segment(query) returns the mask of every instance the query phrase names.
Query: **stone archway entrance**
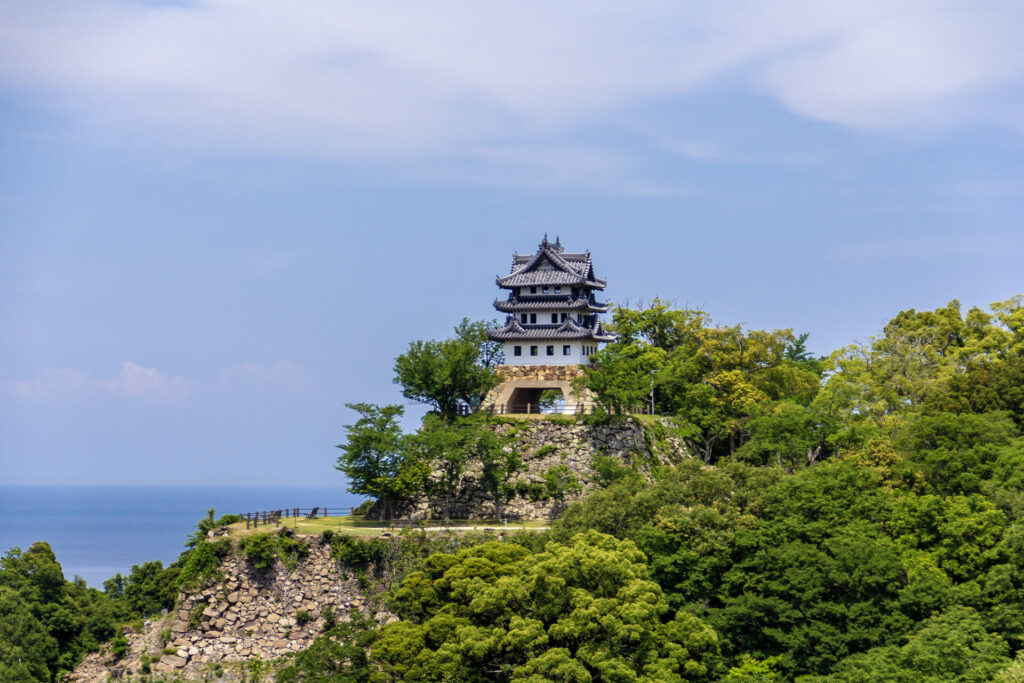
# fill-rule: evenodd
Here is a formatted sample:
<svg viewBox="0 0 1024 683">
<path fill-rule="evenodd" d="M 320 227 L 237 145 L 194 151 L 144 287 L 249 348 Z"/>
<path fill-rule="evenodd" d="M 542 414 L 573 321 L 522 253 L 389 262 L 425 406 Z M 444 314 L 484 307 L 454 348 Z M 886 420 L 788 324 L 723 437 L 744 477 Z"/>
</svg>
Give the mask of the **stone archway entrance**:
<svg viewBox="0 0 1024 683">
<path fill-rule="evenodd" d="M 496 370 L 503 380 L 498 386 L 491 390 L 482 407 L 499 414 L 536 414 L 540 412 L 558 412 L 564 414 L 575 414 L 586 411 L 586 407 L 592 399 L 585 388 L 580 395 L 573 389 L 572 382 L 582 372 L 579 365 L 535 365 L 531 366 L 499 365 Z M 549 407 L 541 411 L 541 405 L 544 392 L 560 394 L 556 402 L 557 410 Z"/>
<path fill-rule="evenodd" d="M 576 401 L 569 382 L 557 380 L 519 380 L 508 382 L 500 387 L 495 397 L 494 408 L 497 412 L 505 414 L 532 414 L 557 412 L 570 414 L 576 412 Z M 557 397 L 554 401 L 546 400 L 552 393 Z"/>
<path fill-rule="evenodd" d="M 549 412 L 562 412 L 570 399 L 560 387 L 536 387 L 521 386 L 513 388 L 505 406 L 504 413 L 527 414 Z M 557 397 L 552 400 L 552 393 Z"/>
</svg>

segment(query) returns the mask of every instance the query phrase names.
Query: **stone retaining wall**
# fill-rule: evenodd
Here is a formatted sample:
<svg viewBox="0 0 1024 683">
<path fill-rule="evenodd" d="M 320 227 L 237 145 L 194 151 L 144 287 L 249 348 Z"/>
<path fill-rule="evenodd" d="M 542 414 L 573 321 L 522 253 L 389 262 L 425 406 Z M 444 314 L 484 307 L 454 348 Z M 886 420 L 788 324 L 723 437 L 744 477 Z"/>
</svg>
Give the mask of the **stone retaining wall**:
<svg viewBox="0 0 1024 683">
<path fill-rule="evenodd" d="M 330 557 L 330 548 L 315 537 L 300 537 L 309 544 L 310 553 L 291 572 L 278 560 L 266 570 L 255 570 L 243 558 L 230 557 L 218 568 L 223 578 L 205 589 L 179 595 L 177 609 L 163 619 L 147 625 L 141 633 L 128 632 L 129 652 L 121 661 L 109 663 L 110 655 L 91 654 L 67 680 L 93 683 L 142 674 L 142 654 L 160 660 L 150 665 L 153 673 L 176 675 L 186 680 L 202 680 L 220 665 L 225 680 L 236 680 L 243 664 L 255 659 L 270 660 L 307 648 L 322 630 L 324 607 L 331 605 L 337 621 L 346 621 L 352 609 L 384 621 L 390 616 L 385 613 L 374 613 L 368 598 L 355 580 Z M 306 611 L 309 620 L 301 624 L 300 611 Z M 171 639 L 166 640 L 159 635 L 169 630 Z M 196 625 L 193 609 L 199 617 Z"/>
<path fill-rule="evenodd" d="M 511 519 L 550 519 L 558 516 L 567 505 L 582 498 L 597 485 L 597 474 L 592 465 L 597 456 L 606 456 L 625 466 L 634 466 L 645 474 L 655 465 L 676 462 L 688 455 L 682 440 L 669 434 L 660 439 L 645 432 L 644 422 L 634 418 L 615 419 L 603 425 L 588 424 L 584 419 L 559 417 L 532 420 L 509 418 L 499 419 L 492 427 L 500 434 L 511 434 L 525 469 L 513 478 L 513 484 L 539 485 L 543 483 L 545 473 L 551 468 L 564 464 L 577 480 L 580 490 L 561 499 L 533 500 L 527 496 L 514 497 L 504 508 L 505 515 Z M 450 514 L 453 519 L 492 519 L 497 516 L 493 498 L 480 482 L 480 466 L 469 467 L 460 483 Z M 444 514 L 444 502 L 421 497 L 399 506 L 400 515 L 415 519 L 441 518 Z"/>
</svg>

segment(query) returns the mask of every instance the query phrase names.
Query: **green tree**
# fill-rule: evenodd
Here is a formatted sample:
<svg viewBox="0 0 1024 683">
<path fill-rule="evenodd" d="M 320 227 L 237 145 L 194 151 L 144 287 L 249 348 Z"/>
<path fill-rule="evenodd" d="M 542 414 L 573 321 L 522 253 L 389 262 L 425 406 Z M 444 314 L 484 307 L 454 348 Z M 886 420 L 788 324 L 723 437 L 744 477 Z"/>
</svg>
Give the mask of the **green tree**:
<svg viewBox="0 0 1024 683">
<path fill-rule="evenodd" d="M 349 478 L 349 492 L 374 497 L 378 500 L 379 514 L 386 519 L 391 519 L 396 502 L 419 491 L 426 477 L 427 468 L 416 456 L 398 422 L 405 410 L 400 406 L 392 405 L 382 407 L 364 403 L 346 405 L 361 416 L 356 424 L 345 426 L 347 441 L 337 446 L 344 452 L 338 459 L 335 467 Z"/>
<path fill-rule="evenodd" d="M 818 410 L 818 404 L 803 405 L 791 400 L 782 400 L 759 411 L 748 421 L 749 438 L 738 451 L 736 456 L 753 464 L 763 465 L 775 463 L 779 466 L 794 467 L 814 464 L 828 444 L 837 424 Z"/>
<path fill-rule="evenodd" d="M 458 415 L 462 406 L 477 407 L 499 380 L 492 367 L 501 360 L 500 351 L 486 337 L 486 326 L 482 323 L 472 323 L 464 319 L 457 328 L 455 337 L 440 341 L 415 341 L 410 344 L 408 351 L 395 359 L 394 369 L 395 375 L 394 382 L 402 387 L 403 396 L 411 400 L 429 405 L 450 420 Z"/>
<path fill-rule="evenodd" d="M 410 575 L 396 594 L 395 608 L 408 620 L 383 627 L 371 651 L 372 680 L 451 680 L 472 681 L 545 680 L 616 680 L 655 681 L 713 680 L 719 669 L 718 644 L 714 631 L 690 613 L 671 613 L 657 584 L 648 579 L 644 558 L 634 544 L 594 532 L 575 536 L 568 545 L 551 543 L 537 555 L 515 544 L 493 542 L 437 558 L 428 570 Z"/>
<path fill-rule="evenodd" d="M 494 505 L 495 519 L 504 519 L 505 505 L 517 494 L 513 479 L 515 475 L 524 469 L 524 464 L 511 439 L 503 437 L 491 430 L 485 430 L 478 438 L 475 445 L 475 457 L 481 462 L 481 480 L 485 488 L 491 495 Z"/>
<path fill-rule="evenodd" d="M 54 681 L 62 672 L 74 669 L 85 653 L 97 649 L 100 643 L 114 635 L 115 609 L 110 600 L 101 592 L 87 587 L 80 578 L 68 583 L 48 543 L 38 542 L 24 552 L 14 547 L 0 559 L 0 681 Z"/>
<path fill-rule="evenodd" d="M 408 437 L 407 448 L 416 454 L 416 458 L 422 462 L 427 463 L 432 471 L 425 484 L 428 495 L 441 501 L 444 519 L 449 521 L 454 502 L 468 464 L 472 457 L 476 440 L 479 436 L 479 430 L 475 421 L 466 420 L 449 423 L 439 416 L 426 415 L 420 431 Z"/>
<path fill-rule="evenodd" d="M 105 593 L 114 600 L 121 602 L 129 613 L 141 616 L 155 615 L 164 609 L 172 609 L 175 603 L 178 591 L 177 576 L 179 567 L 173 566 L 165 569 L 160 561 L 156 560 L 133 566 L 128 576 L 124 577 L 120 573 L 103 582 Z"/>
<path fill-rule="evenodd" d="M 501 326 L 495 319 L 489 322 L 479 321 L 470 321 L 467 317 L 463 319 L 455 328 L 455 337 L 461 341 L 474 345 L 477 349 L 477 363 L 485 368 L 494 369 L 497 365 L 504 364 L 504 343 L 490 340 L 487 331 Z"/>
<path fill-rule="evenodd" d="M 901 647 L 887 646 L 852 656 L 839 663 L 829 676 L 801 681 L 836 680 L 864 683 L 884 680 L 902 683 L 980 683 L 993 680 L 997 673 L 1011 663 L 1006 642 L 997 635 L 986 632 L 980 617 L 972 608 L 955 607 L 924 622 L 919 630 Z"/>
</svg>

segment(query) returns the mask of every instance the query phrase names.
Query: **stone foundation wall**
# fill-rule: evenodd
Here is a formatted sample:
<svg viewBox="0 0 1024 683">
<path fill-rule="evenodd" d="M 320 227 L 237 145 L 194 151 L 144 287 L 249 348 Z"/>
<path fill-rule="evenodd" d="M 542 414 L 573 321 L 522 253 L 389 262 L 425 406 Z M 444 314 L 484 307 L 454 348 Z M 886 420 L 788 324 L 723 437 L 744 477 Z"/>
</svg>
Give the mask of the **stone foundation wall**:
<svg viewBox="0 0 1024 683">
<path fill-rule="evenodd" d="M 110 679 L 141 675 L 143 654 L 160 660 L 150 665 L 153 674 L 173 675 L 188 680 L 222 680 L 210 674 L 219 665 L 224 672 L 223 680 L 238 680 L 242 665 L 254 659 L 271 660 L 307 648 L 322 630 L 324 607 L 331 605 L 337 621 L 346 621 L 351 610 L 356 610 L 382 621 L 390 617 L 385 613 L 374 613 L 370 601 L 353 578 L 330 555 L 330 548 L 315 537 L 300 537 L 309 544 L 310 553 L 291 571 L 278 560 L 266 570 L 256 570 L 240 557 L 227 558 L 219 569 L 223 578 L 203 590 L 179 595 L 177 609 L 162 619 L 147 625 L 141 633 L 128 632 L 129 652 L 121 661 L 109 662 L 110 654 L 91 654 L 67 680 L 80 682 L 99 683 Z M 192 620 L 193 610 L 201 615 L 197 624 Z M 300 612 L 305 610 L 308 620 L 301 624 Z M 165 641 L 160 634 L 170 630 L 170 639 Z"/>
<path fill-rule="evenodd" d="M 562 499 L 533 500 L 528 496 L 514 497 L 504 508 L 505 516 L 511 519 L 549 519 L 559 516 L 567 505 L 582 498 L 597 486 L 597 474 L 592 465 L 595 457 L 606 456 L 625 466 L 634 466 L 644 473 L 649 472 L 654 465 L 672 463 L 689 456 L 682 440 L 663 429 L 662 438 L 646 432 L 643 421 L 633 418 L 615 419 L 604 425 L 587 424 L 582 419 L 557 416 L 531 420 L 512 418 L 500 418 L 492 427 L 499 433 L 511 436 L 525 468 L 513 478 L 512 484 L 543 485 L 544 475 L 550 468 L 564 464 L 576 478 L 581 490 Z M 468 469 L 462 479 L 450 513 L 455 519 L 494 519 L 497 515 L 493 497 L 481 486 L 479 466 Z M 414 519 L 440 518 L 444 516 L 444 502 L 423 497 L 407 502 L 399 514 Z"/>
<path fill-rule="evenodd" d="M 571 381 L 582 374 L 582 366 L 578 365 L 500 365 L 495 367 L 495 371 L 504 381 L 519 380 L 548 380 Z"/>
</svg>

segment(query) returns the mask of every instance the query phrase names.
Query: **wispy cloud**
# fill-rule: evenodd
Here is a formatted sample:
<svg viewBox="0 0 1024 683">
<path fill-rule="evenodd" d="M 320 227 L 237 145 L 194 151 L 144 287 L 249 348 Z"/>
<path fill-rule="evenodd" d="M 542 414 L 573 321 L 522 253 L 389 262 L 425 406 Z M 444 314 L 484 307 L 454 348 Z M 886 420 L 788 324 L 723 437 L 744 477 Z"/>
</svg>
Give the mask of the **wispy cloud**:
<svg viewBox="0 0 1024 683">
<path fill-rule="evenodd" d="M 47 369 L 28 379 L 0 381 L 0 392 L 22 399 L 36 401 L 65 401 L 84 400 L 105 396 L 144 401 L 163 402 L 183 400 L 192 396 L 230 393 L 252 395 L 269 392 L 307 392 L 314 384 L 314 377 L 308 370 L 291 361 L 284 361 L 272 364 L 246 363 L 224 368 L 212 379 L 206 380 L 166 374 L 157 369 L 127 361 L 122 364 L 117 375 L 108 379 L 98 378 L 88 372 L 71 368 Z"/>
<path fill-rule="evenodd" d="M 105 391 L 113 394 L 148 400 L 162 400 L 180 398 L 188 394 L 190 390 L 190 381 L 181 376 L 167 376 L 155 369 L 143 367 L 132 362 L 124 362 L 118 376 L 112 380 L 101 383 L 101 388 Z"/>
<path fill-rule="evenodd" d="M 122 365 L 119 372 L 115 377 L 106 380 L 97 378 L 87 372 L 70 368 L 46 369 L 29 379 L 8 381 L 4 383 L 7 392 L 31 400 L 65 400 L 84 399 L 101 395 L 119 396 L 145 400 L 167 400 L 181 398 L 190 392 L 190 381 L 183 377 L 166 375 L 153 368 L 147 368 L 126 360 Z"/>
<path fill-rule="evenodd" d="M 1007 126 L 1024 133 L 1020 85 L 1024 71 L 1022 10 L 1013 4 L 753 2 L 723 3 L 520 2 L 500 5 L 471 2 L 374 2 L 219 0 L 182 4 L 46 1 L 0 3 L 0 85 L 42 95 L 85 121 L 177 144 L 278 154 L 373 160 L 458 159 L 524 176 L 524 169 L 539 168 L 533 182 L 565 183 L 566 174 L 593 172 L 587 154 L 598 162 L 597 182 L 630 169 L 617 161 L 607 173 L 608 153 L 583 151 L 579 138 L 595 125 L 628 125 L 629 110 L 720 83 L 773 97 L 797 116 L 865 129 L 938 128 L 979 123 Z M 552 167 L 551 151 L 574 146 L 576 151 L 568 166 Z M 688 150 L 698 160 L 714 150 L 695 139 Z"/>
</svg>

